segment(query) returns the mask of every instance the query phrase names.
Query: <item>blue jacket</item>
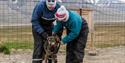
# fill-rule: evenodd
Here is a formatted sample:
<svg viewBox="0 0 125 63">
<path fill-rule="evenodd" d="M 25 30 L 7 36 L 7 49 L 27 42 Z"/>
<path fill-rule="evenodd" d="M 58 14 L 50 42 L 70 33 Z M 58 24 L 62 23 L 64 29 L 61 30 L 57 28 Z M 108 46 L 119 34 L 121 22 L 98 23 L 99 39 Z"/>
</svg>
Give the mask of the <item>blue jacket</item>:
<svg viewBox="0 0 125 63">
<path fill-rule="evenodd" d="M 54 20 L 55 22 L 55 16 L 54 15 L 57 10 L 60 6 L 59 4 L 56 4 L 56 6 L 54 10 L 52 11 L 47 8 L 46 3 L 45 1 L 40 1 L 35 7 L 32 14 L 32 20 L 31 21 L 33 29 L 37 31 L 39 33 L 41 33 L 45 31 L 44 26 L 46 26 L 51 25 Z"/>
<path fill-rule="evenodd" d="M 76 12 L 72 11 L 69 11 L 69 17 L 68 21 L 64 22 L 60 21 L 57 21 L 57 25 L 54 27 L 53 32 L 57 33 L 57 32 L 61 31 L 59 30 L 63 28 L 61 27 L 66 27 L 67 31 L 68 29 L 68 34 L 61 40 L 65 43 L 66 43 L 70 42 L 76 38 L 77 38 L 80 32 L 82 25 L 82 19 L 80 15 Z"/>
</svg>

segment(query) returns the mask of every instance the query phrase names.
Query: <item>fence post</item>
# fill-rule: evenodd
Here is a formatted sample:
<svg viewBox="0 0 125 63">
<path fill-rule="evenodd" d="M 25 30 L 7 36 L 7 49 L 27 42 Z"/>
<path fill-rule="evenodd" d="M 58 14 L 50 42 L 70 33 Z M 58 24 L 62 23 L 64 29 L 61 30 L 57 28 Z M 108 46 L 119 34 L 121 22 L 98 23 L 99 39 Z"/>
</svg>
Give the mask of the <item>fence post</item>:
<svg viewBox="0 0 125 63">
<path fill-rule="evenodd" d="M 94 44 L 94 36 L 95 38 L 94 29 L 94 22 L 92 20 L 92 13 L 93 11 L 92 10 L 87 8 L 82 8 L 84 9 L 79 9 L 79 14 L 86 19 L 87 22 L 89 27 L 89 32 L 90 30 L 89 34 L 90 38 L 89 37 L 90 41 L 88 44 L 88 48 L 89 50 L 88 54 L 91 55 L 96 55 L 96 50 Z"/>
</svg>

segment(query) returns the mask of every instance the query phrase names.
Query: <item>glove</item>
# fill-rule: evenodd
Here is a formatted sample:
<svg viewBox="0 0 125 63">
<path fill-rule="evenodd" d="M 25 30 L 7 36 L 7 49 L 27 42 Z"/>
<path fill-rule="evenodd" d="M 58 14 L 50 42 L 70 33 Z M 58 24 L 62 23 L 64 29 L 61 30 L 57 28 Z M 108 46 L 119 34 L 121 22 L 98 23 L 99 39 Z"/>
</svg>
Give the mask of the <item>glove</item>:
<svg viewBox="0 0 125 63">
<path fill-rule="evenodd" d="M 46 32 L 42 32 L 41 34 L 43 39 L 47 40 L 48 34 Z"/>
</svg>

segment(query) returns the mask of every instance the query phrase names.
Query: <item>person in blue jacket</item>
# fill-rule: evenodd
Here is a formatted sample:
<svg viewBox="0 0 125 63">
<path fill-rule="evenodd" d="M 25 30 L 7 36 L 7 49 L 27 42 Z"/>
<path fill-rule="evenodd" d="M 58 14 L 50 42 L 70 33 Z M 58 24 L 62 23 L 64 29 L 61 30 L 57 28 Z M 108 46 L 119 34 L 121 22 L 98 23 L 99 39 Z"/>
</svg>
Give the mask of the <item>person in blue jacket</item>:
<svg viewBox="0 0 125 63">
<path fill-rule="evenodd" d="M 56 0 L 45 0 L 38 2 L 38 3 L 35 7 L 32 14 L 32 19 L 31 20 L 32 26 L 32 30 L 34 41 L 34 45 L 33 58 L 32 63 L 42 63 L 42 59 L 43 61 L 42 57 L 44 56 L 44 52 L 45 52 L 43 47 L 44 43 L 44 40 L 47 40 L 47 37 L 52 35 L 53 21 L 55 21 L 55 17 L 54 14 L 55 14 L 57 10 L 60 6 L 57 2 Z"/>
<path fill-rule="evenodd" d="M 86 45 L 88 33 L 89 32 L 88 28 L 88 24 L 87 23 L 77 12 L 69 10 L 65 10 L 67 9 L 63 6 L 61 6 L 57 11 L 55 15 L 55 16 L 57 20 L 56 23 L 57 21 L 57 23 L 54 28 L 52 32 L 53 35 L 57 35 L 55 34 L 58 33 L 64 26 L 67 30 L 67 35 L 61 39 L 61 41 L 63 44 L 67 44 L 66 49 L 66 62 L 64 63 L 83 63 L 84 51 Z"/>
</svg>

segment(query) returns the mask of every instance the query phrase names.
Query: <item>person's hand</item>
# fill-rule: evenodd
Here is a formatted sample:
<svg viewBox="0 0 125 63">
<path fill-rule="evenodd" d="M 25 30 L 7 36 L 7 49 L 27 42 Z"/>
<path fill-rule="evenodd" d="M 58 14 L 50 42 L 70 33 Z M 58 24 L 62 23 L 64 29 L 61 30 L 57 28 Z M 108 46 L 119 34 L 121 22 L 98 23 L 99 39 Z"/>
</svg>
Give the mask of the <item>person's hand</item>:
<svg viewBox="0 0 125 63">
<path fill-rule="evenodd" d="M 60 41 L 61 43 L 61 45 L 65 45 L 66 44 L 62 41 Z"/>
<path fill-rule="evenodd" d="M 46 32 L 42 32 L 41 34 L 43 39 L 47 40 L 48 34 Z"/>
<path fill-rule="evenodd" d="M 56 42 L 60 42 L 60 38 L 57 36 L 55 36 L 55 38 Z"/>
<path fill-rule="evenodd" d="M 56 36 L 56 33 L 54 32 L 52 32 L 52 36 Z"/>
</svg>

